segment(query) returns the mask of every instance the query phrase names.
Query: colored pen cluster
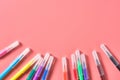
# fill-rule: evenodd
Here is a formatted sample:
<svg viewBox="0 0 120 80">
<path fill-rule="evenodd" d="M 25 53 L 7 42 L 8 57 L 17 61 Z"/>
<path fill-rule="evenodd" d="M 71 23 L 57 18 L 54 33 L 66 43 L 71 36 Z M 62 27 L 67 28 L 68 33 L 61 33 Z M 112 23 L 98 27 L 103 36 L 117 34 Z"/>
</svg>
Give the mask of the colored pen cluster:
<svg viewBox="0 0 120 80">
<path fill-rule="evenodd" d="M 13 76 L 8 80 L 18 80 L 21 76 L 25 74 L 25 72 L 29 70 L 30 68 L 31 70 L 29 74 L 26 79 L 27 80 L 48 80 L 48 76 L 51 70 L 53 64 L 55 60 L 53 56 L 52 56 L 48 53 L 45 54 L 43 58 L 40 54 L 39 52 L 36 56 L 35 56 L 24 66 Z M 77 50 L 72 54 L 71 55 L 71 62 L 72 66 L 73 78 L 75 80 L 90 80 L 90 75 L 88 74 L 87 59 L 85 54 L 80 52 L 81 51 Z M 30 48 L 26 48 L 7 68 L 0 74 L 0 80 L 3 80 L 13 69 L 14 68 L 29 54 L 31 50 Z M 93 58 L 97 68 L 100 75 L 101 80 L 106 80 L 104 70 L 100 61 L 98 54 L 96 50 L 93 50 L 92 52 Z M 120 65 L 119 61 L 115 58 L 107 47 L 103 44 L 101 44 L 100 47 L 102 50 L 111 61 L 116 67 L 120 72 Z M 69 79 L 69 75 L 68 72 L 69 74 L 67 59 L 66 57 L 62 57 L 62 66 L 63 76 L 63 80 L 71 80 Z M 7 54 L 7 53 L 11 51 L 20 45 L 20 42 L 18 41 L 16 41 L 10 45 L 2 50 L 0 52 L 0 58 Z"/>
<path fill-rule="evenodd" d="M 47 80 L 48 76 L 54 61 L 54 57 L 52 56 L 48 53 L 46 53 L 43 59 L 42 56 L 39 54 L 38 54 L 34 57 L 24 66 L 11 78 L 8 80 L 17 80 L 27 71 L 32 68 L 32 70 L 31 71 L 26 79 L 27 80 Z M 11 64 L 0 74 L 0 80 L 3 80 L 7 74 L 11 72 L 13 68 L 14 68 L 21 62 L 24 57 L 25 59 L 25 55 L 26 57 L 29 52 L 30 54 L 31 49 L 30 51 L 30 48 L 26 48 Z M 0 56 L 1 57 L 3 56 L 15 48 L 19 45 L 20 45 L 20 42 L 17 41 L 13 43 L 9 46 L 2 50 L 1 49 Z M 32 67 L 34 65 L 33 69 Z"/>
<path fill-rule="evenodd" d="M 89 78 L 90 75 L 88 73 L 87 62 L 86 62 L 87 60 L 85 54 L 81 54 L 79 50 L 76 50 L 74 54 L 71 54 L 71 62 L 72 66 L 73 80 L 90 80 L 90 76 Z M 106 80 L 106 79 L 103 67 L 102 66 L 102 65 L 98 56 L 98 54 L 96 50 L 93 50 L 92 52 L 93 58 L 95 62 L 97 68 L 100 75 L 101 80 Z M 104 44 L 101 44 L 100 47 L 106 55 L 112 62 L 116 67 L 120 72 L 120 65 L 119 61 L 115 58 Z M 67 62 L 67 58 L 66 57 L 62 57 L 62 66 L 63 76 L 63 80 L 69 80 L 70 76 L 69 75 L 68 67 L 69 67 Z"/>
<path fill-rule="evenodd" d="M 89 80 L 88 70 L 86 60 L 85 54 L 80 54 L 80 51 L 78 50 L 76 50 L 75 54 L 71 54 L 71 58 L 72 68 L 73 72 L 74 80 Z M 62 58 L 63 72 L 63 80 L 69 80 L 68 73 L 68 69 L 67 71 L 68 67 L 67 69 L 68 65 L 67 67 L 67 61 L 66 57 L 64 57 Z"/>
</svg>

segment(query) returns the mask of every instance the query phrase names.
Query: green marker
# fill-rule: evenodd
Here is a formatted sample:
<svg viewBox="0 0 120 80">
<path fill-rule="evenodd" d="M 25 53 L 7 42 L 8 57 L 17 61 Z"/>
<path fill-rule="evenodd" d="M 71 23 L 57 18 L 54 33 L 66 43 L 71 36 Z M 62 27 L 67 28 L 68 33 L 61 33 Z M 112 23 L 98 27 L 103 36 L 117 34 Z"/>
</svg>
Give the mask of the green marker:
<svg viewBox="0 0 120 80">
<path fill-rule="evenodd" d="M 78 50 L 76 50 L 76 54 L 75 52 L 77 60 L 77 68 L 78 72 L 79 80 L 84 80 L 83 74 L 81 61 L 80 56 L 80 51 Z"/>
<path fill-rule="evenodd" d="M 41 56 L 40 58 L 31 71 L 26 79 L 27 80 L 32 80 L 34 76 L 34 75 L 36 72 L 40 64 L 42 63 L 43 59 Z"/>
</svg>

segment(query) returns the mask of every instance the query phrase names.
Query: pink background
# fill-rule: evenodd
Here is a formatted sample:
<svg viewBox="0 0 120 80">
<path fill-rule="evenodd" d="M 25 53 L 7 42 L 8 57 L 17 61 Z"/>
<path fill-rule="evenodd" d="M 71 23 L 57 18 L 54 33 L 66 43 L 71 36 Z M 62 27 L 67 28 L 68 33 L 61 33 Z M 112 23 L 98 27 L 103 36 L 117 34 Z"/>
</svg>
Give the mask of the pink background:
<svg viewBox="0 0 120 80">
<path fill-rule="evenodd" d="M 8 45 L 16 40 L 17 40 L 21 41 L 22 45 L 22 46 L 10 53 L 6 56 L 1 59 L 0 60 L 0 74 L 26 47 L 29 47 L 33 49 L 33 51 L 27 58 L 23 60 L 23 62 L 12 71 L 4 80 L 8 80 L 34 56 L 35 56 L 35 54 L 39 52 L 43 55 L 47 52 L 49 52 L 57 58 L 57 60 L 55 64 L 53 73 L 51 75 L 50 80 L 62 80 L 61 57 L 64 56 L 68 57 L 70 65 L 71 65 L 70 55 L 77 49 L 79 49 L 87 55 L 89 57 L 87 57 L 89 69 L 91 80 L 100 80 L 99 74 L 95 65 L 93 58 L 91 54 L 92 50 L 95 49 L 98 51 L 106 73 L 107 80 L 120 80 L 120 73 L 116 68 L 106 56 L 99 47 L 101 43 L 103 43 L 107 44 L 117 59 L 120 61 L 120 43 L 119 45 L 120 39 L 119 37 L 120 33 L 120 0 L 67 0 L 0 0 L 0 49 L 2 49 Z M 26 74 L 22 76 L 20 80 L 25 80 L 25 79 L 28 74 L 28 71 Z"/>
</svg>

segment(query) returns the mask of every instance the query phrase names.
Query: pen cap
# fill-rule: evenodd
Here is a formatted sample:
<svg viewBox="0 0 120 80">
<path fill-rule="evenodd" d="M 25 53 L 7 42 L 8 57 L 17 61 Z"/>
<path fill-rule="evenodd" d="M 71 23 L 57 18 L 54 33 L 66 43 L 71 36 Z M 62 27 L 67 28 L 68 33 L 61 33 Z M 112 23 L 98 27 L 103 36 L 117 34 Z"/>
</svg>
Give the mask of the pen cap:
<svg viewBox="0 0 120 80">
<path fill-rule="evenodd" d="M 85 54 L 81 54 L 81 57 L 82 67 L 84 78 L 84 80 L 89 80 L 89 77 L 87 65 L 86 58 Z"/>
<path fill-rule="evenodd" d="M 87 66 L 85 54 L 81 54 L 81 58 L 82 66 L 83 68 L 87 68 Z"/>
<path fill-rule="evenodd" d="M 110 59 L 116 67 L 120 70 L 119 64 L 120 65 L 119 61 L 114 57 L 113 56 L 108 49 L 104 44 L 101 44 L 101 48 L 104 52 Z"/>
<path fill-rule="evenodd" d="M 39 59 L 40 60 L 38 60 L 33 68 L 34 69 L 36 70 L 41 64 L 43 60 L 43 57 L 42 59 L 41 54 Z"/>
<path fill-rule="evenodd" d="M 95 65 L 100 65 L 101 64 L 96 51 L 94 49 L 92 53 L 95 63 L 97 64 Z"/>
<path fill-rule="evenodd" d="M 46 66 L 46 69 L 49 70 L 50 70 L 51 67 L 54 59 L 53 55 L 52 57 L 51 55 Z"/>
<path fill-rule="evenodd" d="M 76 50 L 75 55 L 76 53 L 77 62 L 80 62 L 81 65 L 81 63 L 80 52 L 79 50 Z"/>
<path fill-rule="evenodd" d="M 33 57 L 31 61 L 32 62 L 31 66 L 32 65 L 37 61 L 40 59 L 40 55 L 38 54 L 34 57 Z"/>
<path fill-rule="evenodd" d="M 8 52 L 20 45 L 20 42 L 18 41 L 16 41 L 10 45 L 7 47 L 6 46 L 7 52 Z"/>
<path fill-rule="evenodd" d="M 19 55 L 20 59 L 22 59 L 31 51 L 30 48 L 26 48 L 20 55 L 20 57 Z"/>
<path fill-rule="evenodd" d="M 71 54 L 71 58 L 72 64 L 72 68 L 76 68 L 77 67 L 76 64 L 76 59 L 75 54 Z"/>
<path fill-rule="evenodd" d="M 103 51 L 108 57 L 112 56 L 112 55 L 108 49 L 104 44 L 101 44 L 100 47 Z"/>
<path fill-rule="evenodd" d="M 46 53 L 43 60 L 42 66 L 46 66 L 45 65 L 50 55 L 49 53 Z"/>
<path fill-rule="evenodd" d="M 66 57 L 62 57 L 62 66 L 63 72 L 67 72 L 67 61 Z"/>
</svg>

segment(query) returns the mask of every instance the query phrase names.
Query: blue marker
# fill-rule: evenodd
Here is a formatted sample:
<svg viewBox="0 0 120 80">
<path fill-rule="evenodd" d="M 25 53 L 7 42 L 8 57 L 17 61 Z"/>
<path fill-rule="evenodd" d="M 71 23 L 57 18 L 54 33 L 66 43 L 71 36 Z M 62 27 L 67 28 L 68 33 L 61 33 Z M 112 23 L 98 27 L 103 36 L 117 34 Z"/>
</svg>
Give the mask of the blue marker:
<svg viewBox="0 0 120 80">
<path fill-rule="evenodd" d="M 50 71 L 54 58 L 53 56 L 50 56 L 49 60 L 46 66 L 42 77 L 41 80 L 47 80 L 48 75 Z"/>
<path fill-rule="evenodd" d="M 27 55 L 30 51 L 30 49 L 28 48 L 26 48 L 14 61 L 10 64 L 8 68 L 5 69 L 0 75 L 0 80 L 4 80 L 3 79 L 15 66 Z"/>
<path fill-rule="evenodd" d="M 83 69 L 84 80 L 89 80 L 89 78 L 87 66 L 85 54 L 81 54 L 82 67 Z"/>
</svg>

